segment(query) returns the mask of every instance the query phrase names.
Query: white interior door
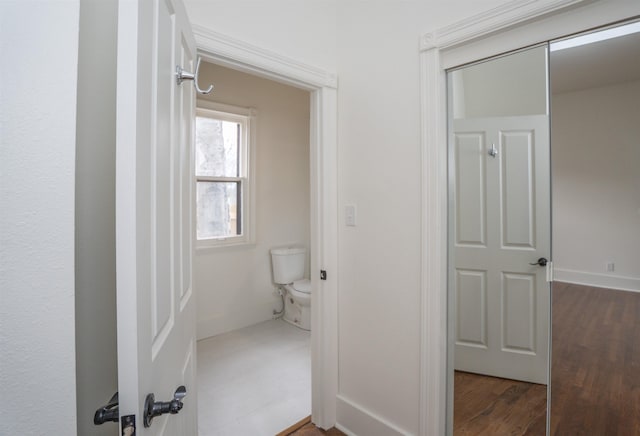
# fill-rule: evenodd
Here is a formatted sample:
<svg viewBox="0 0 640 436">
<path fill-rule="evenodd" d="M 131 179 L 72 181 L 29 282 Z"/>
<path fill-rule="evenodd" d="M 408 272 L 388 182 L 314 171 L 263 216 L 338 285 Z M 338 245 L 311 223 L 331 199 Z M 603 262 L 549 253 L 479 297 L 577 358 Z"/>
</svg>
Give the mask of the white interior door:
<svg viewBox="0 0 640 436">
<path fill-rule="evenodd" d="M 455 369 L 499 377 L 546 384 L 548 376 L 548 362 L 549 284 L 546 279 L 546 268 L 530 264 L 550 255 L 550 176 L 548 116 L 533 116 L 455 120 L 453 132 L 455 187 L 453 198 L 455 205 L 454 251 L 455 265 L 452 284 L 455 294 Z"/>
<path fill-rule="evenodd" d="M 195 100 L 192 82 L 176 83 L 176 64 L 190 71 L 194 69 L 195 44 L 183 5 L 177 0 L 120 0 L 118 22 L 116 199 L 118 366 L 119 404 L 122 434 L 132 434 L 129 428 L 131 420 L 135 419 L 135 435 L 196 435 L 195 336 L 195 315 L 192 282 L 192 130 Z M 156 401 L 170 402 L 179 386 L 187 387 L 182 410 L 177 414 L 164 414 L 153 419 L 147 428 L 144 424 L 144 406 L 147 395 L 153 392 Z"/>
</svg>

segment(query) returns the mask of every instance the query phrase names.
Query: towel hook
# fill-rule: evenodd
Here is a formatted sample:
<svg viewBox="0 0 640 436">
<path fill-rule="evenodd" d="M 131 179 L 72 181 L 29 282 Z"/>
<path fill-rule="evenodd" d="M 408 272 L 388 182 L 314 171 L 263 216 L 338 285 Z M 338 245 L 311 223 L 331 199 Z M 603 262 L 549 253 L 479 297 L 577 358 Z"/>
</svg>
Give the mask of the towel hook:
<svg viewBox="0 0 640 436">
<path fill-rule="evenodd" d="M 198 84 L 199 69 L 201 61 L 201 59 L 199 56 L 196 65 L 195 73 L 191 73 L 185 70 L 179 65 L 176 66 L 176 78 L 177 84 L 181 84 L 184 80 L 193 80 L 196 91 L 200 94 L 205 95 L 210 93 L 213 89 L 213 85 L 211 85 L 205 90 L 201 89 Z"/>
</svg>

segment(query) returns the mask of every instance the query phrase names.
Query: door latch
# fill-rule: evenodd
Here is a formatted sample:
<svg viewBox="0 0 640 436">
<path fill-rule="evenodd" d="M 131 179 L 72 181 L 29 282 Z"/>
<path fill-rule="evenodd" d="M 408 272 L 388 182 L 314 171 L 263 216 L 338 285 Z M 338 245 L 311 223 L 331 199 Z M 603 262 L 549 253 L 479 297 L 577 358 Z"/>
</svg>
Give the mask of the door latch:
<svg viewBox="0 0 640 436">
<path fill-rule="evenodd" d="M 121 425 L 122 429 L 121 436 L 135 436 L 136 434 L 135 415 L 128 415 L 121 418 Z"/>
<path fill-rule="evenodd" d="M 176 414 L 182 409 L 183 405 L 182 399 L 186 396 L 186 390 L 185 386 L 180 386 L 175 391 L 173 400 L 166 402 L 156 402 L 153 393 L 148 394 L 145 401 L 144 410 L 144 427 L 146 428 L 150 427 L 153 418 L 167 413 Z"/>
<path fill-rule="evenodd" d="M 106 422 L 119 422 L 119 407 L 118 392 L 116 392 L 111 398 L 108 403 L 108 404 L 96 410 L 94 417 L 94 425 L 100 425 Z"/>
</svg>

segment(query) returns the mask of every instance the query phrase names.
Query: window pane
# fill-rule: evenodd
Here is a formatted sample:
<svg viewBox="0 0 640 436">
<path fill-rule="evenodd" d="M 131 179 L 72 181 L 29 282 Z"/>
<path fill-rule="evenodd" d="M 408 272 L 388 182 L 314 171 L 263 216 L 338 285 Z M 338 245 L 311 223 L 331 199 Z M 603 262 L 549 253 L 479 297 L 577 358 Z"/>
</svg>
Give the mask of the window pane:
<svg viewBox="0 0 640 436">
<path fill-rule="evenodd" d="M 197 182 L 197 239 L 204 239 L 225 237 L 241 235 L 241 225 L 240 214 L 238 208 L 239 203 L 240 182 Z"/>
<path fill-rule="evenodd" d="M 197 176 L 228 177 L 240 177 L 238 161 L 240 125 L 239 123 L 220 120 L 204 117 L 196 117 L 196 151 L 195 162 L 196 166 L 195 171 Z"/>
</svg>

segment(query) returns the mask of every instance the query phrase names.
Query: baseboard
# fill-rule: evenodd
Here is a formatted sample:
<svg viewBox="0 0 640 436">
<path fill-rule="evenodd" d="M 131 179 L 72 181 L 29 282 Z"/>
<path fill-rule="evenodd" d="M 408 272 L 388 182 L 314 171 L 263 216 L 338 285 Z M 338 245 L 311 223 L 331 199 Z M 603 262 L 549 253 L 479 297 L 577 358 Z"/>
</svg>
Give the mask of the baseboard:
<svg viewBox="0 0 640 436">
<path fill-rule="evenodd" d="M 196 330 L 197 341 L 199 340 L 214 336 L 262 322 L 272 319 L 274 306 L 273 303 L 264 303 L 264 304 L 241 308 L 244 310 L 238 312 L 222 314 L 218 316 L 204 320 L 198 320 Z"/>
<path fill-rule="evenodd" d="M 593 273 L 566 269 L 554 268 L 554 280 L 557 281 L 583 285 L 627 291 L 640 292 L 640 279 L 635 278 L 611 275 Z"/>
<path fill-rule="evenodd" d="M 344 433 L 349 436 L 401 436 L 409 433 L 406 432 L 370 411 L 339 394 L 336 398 L 337 420 L 335 427 Z"/>
</svg>

